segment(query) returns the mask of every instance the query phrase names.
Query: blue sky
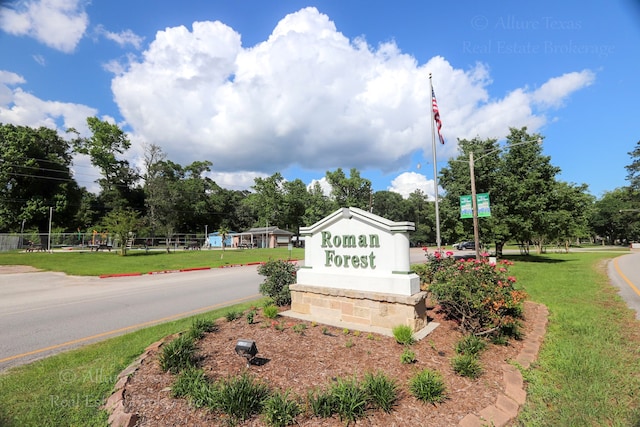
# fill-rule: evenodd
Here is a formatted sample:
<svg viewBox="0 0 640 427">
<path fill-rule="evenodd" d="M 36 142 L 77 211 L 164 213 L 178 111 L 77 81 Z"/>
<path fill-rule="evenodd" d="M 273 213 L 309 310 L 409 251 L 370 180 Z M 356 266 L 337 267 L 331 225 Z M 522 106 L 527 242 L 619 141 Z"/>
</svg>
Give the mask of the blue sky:
<svg viewBox="0 0 640 427">
<path fill-rule="evenodd" d="M 505 138 L 509 127 L 526 127 L 545 136 L 543 150 L 562 171 L 560 180 L 587 184 L 595 197 L 626 184 L 624 167 L 631 162 L 628 154 L 640 139 L 639 125 L 640 6 L 631 0 L 509 2 L 464 0 L 453 3 L 421 1 L 339 0 L 141 1 L 27 0 L 0 4 L 0 122 L 64 130 L 70 126 L 86 134 L 87 115 L 115 122 L 128 133 L 133 146 L 126 155 L 133 164 L 143 165 L 145 145 L 158 144 L 171 160 L 186 165 L 199 159 L 213 162 L 211 177 L 225 188 L 250 188 L 255 177 L 282 172 L 286 179 L 321 180 L 327 170 L 356 168 L 379 190 L 393 190 L 405 195 L 418 188 L 433 194 L 430 115 L 429 72 L 436 92 L 446 145 L 437 147 L 438 169 L 456 154 L 457 138 Z M 73 168 L 80 183 L 94 190 L 97 176 L 86 158 L 78 157 Z"/>
</svg>

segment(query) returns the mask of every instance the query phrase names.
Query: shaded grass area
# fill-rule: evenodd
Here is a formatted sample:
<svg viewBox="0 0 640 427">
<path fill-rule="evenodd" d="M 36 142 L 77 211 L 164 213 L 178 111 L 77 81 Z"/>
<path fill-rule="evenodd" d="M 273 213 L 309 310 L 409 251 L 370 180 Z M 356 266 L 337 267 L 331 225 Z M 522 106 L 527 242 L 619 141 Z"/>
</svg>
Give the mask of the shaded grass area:
<svg viewBox="0 0 640 427">
<path fill-rule="evenodd" d="M 25 366 L 14 368 L 0 375 L 0 426 L 6 427 L 41 426 L 106 426 L 108 414 L 100 408 L 113 390 L 118 374 L 140 355 L 148 345 L 171 334 L 189 329 L 195 318 L 217 319 L 224 316 L 229 309 L 244 310 L 260 302 L 256 301 L 217 310 L 208 313 L 151 327 L 44 359 Z"/>
<path fill-rule="evenodd" d="M 528 384 L 527 401 L 518 419 L 519 426 L 640 426 L 640 325 L 609 282 L 605 269 L 606 263 L 615 254 L 597 253 L 571 253 L 544 256 L 512 257 L 516 262 L 511 271 L 528 292 L 532 300 L 545 304 L 550 312 L 548 328 L 537 363 L 523 373 Z"/>
<path fill-rule="evenodd" d="M 220 250 L 211 250 L 189 251 L 179 250 L 169 253 L 162 251 L 131 251 L 127 256 L 121 256 L 114 252 L 70 252 L 36 253 L 13 252 L 0 254 L 0 265 L 29 265 L 45 271 L 60 271 L 70 275 L 96 276 L 105 274 L 144 273 L 159 271 L 206 267 L 217 267 L 268 261 L 270 259 L 304 259 L 304 249 L 294 248 L 291 252 L 286 248 L 274 248 L 272 249 Z"/>
</svg>

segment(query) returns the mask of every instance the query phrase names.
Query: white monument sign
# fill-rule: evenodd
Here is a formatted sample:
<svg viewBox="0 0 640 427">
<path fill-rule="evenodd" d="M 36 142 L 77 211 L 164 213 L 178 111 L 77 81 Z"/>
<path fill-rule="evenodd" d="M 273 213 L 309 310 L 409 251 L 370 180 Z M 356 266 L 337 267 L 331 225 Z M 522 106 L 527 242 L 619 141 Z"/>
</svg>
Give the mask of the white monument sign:
<svg viewBox="0 0 640 427">
<path fill-rule="evenodd" d="M 290 286 L 292 301 L 289 315 L 334 325 L 352 328 L 362 327 L 390 334 L 393 327 L 402 324 L 410 326 L 414 331 L 425 329 L 427 320 L 425 303 L 426 293 L 420 291 L 420 278 L 410 268 L 408 232 L 414 230 L 414 224 L 410 222 L 394 222 L 357 208 L 342 208 L 311 226 L 301 228 L 301 234 L 305 239 L 305 264 L 297 271 L 297 283 Z"/>
<path fill-rule="evenodd" d="M 313 285 L 378 293 L 386 293 L 410 296 L 420 291 L 419 276 L 410 272 L 409 243 L 407 232 L 414 230 L 414 224 L 410 222 L 394 222 L 357 208 L 342 208 L 310 227 L 301 228 L 301 235 L 305 236 L 305 264 L 298 272 L 298 285 Z"/>
</svg>

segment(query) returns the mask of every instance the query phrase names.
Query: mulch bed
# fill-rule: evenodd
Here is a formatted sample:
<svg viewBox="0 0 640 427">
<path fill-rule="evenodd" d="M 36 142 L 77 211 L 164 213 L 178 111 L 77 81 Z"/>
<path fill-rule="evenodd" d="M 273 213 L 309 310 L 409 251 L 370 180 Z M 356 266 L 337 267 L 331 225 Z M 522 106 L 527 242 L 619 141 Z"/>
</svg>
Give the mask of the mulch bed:
<svg viewBox="0 0 640 427">
<path fill-rule="evenodd" d="M 452 369 L 450 361 L 455 355 L 455 345 L 463 336 L 454 323 L 443 318 L 436 309 L 429 312 L 430 318 L 440 324 L 435 330 L 411 347 L 418 359 L 413 365 L 401 364 L 400 357 L 404 349 L 391 337 L 365 332 L 360 333 L 284 317 L 278 319 L 284 330 L 275 329 L 272 321 L 257 314 L 252 325 L 244 317 L 230 322 L 220 318 L 215 322 L 219 330 L 207 334 L 198 344 L 199 364 L 211 381 L 240 374 L 247 369 L 274 389 L 289 390 L 303 400 L 309 390 L 326 387 L 338 378 L 363 377 L 366 372 L 383 371 L 388 377 L 396 380 L 401 390 L 399 401 L 390 415 L 378 410 L 368 410 L 366 418 L 357 421 L 356 426 L 409 426 L 413 425 L 446 426 L 457 425 L 467 414 L 476 413 L 495 402 L 498 395 L 504 391 L 502 366 L 517 356 L 523 345 L 522 341 L 512 341 L 506 346 L 490 344 L 480 358 L 484 373 L 476 380 L 460 377 Z M 160 370 L 156 351 L 144 360 L 129 380 L 124 391 L 124 410 L 138 415 L 137 426 L 229 426 L 226 416 L 190 406 L 187 400 L 172 398 L 170 389 L 175 377 Z M 447 387 L 447 401 L 437 405 L 422 403 L 410 395 L 407 384 L 410 378 L 426 367 L 441 372 Z M 246 361 L 235 353 L 235 345 L 240 338 L 255 340 L 258 350 L 257 363 L 247 367 Z M 296 418 L 299 426 L 343 426 L 343 422 L 336 417 L 326 419 L 304 414 Z M 525 320 L 522 325 L 525 335 L 530 331 L 532 311 L 525 305 Z M 259 416 L 237 425 L 244 426 L 265 426 Z M 294 331 L 293 325 L 306 324 L 303 334 Z"/>
</svg>

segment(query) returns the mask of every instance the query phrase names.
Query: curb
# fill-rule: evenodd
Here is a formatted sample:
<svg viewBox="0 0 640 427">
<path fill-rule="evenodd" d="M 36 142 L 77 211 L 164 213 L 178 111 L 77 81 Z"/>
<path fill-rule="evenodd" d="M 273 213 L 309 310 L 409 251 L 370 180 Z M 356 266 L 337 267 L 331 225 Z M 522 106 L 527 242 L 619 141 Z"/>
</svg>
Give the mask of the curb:
<svg viewBox="0 0 640 427">
<path fill-rule="evenodd" d="M 525 403 L 527 394 L 524 388 L 524 382 L 521 372 L 515 366 L 508 364 L 502 364 L 503 372 L 504 392 L 498 395 L 495 404 L 487 406 L 476 413 L 467 414 L 459 423 L 459 427 L 485 427 L 489 425 L 493 427 L 505 427 L 518 416 L 520 408 Z M 103 408 L 109 413 L 108 426 L 113 427 L 134 427 L 138 420 L 137 414 L 125 412 L 124 403 L 124 393 L 130 377 L 136 372 L 144 360 L 152 354 L 158 351 L 163 344 L 181 335 L 177 333 L 166 337 L 148 346 L 142 354 L 123 371 L 118 375 L 113 394 L 108 398 Z M 523 347 L 514 360 L 524 369 L 528 369 L 536 359 L 546 331 L 549 313 L 546 306 L 529 301 L 525 301 L 533 313 L 533 329 L 523 340 Z"/>
<path fill-rule="evenodd" d="M 527 396 L 521 371 L 513 365 L 503 363 L 502 368 L 503 372 L 504 392 L 498 395 L 495 404 L 486 407 L 476 413 L 469 414 L 462 419 L 458 425 L 462 427 L 483 427 L 489 425 L 493 427 L 502 427 L 506 426 L 517 417 L 520 409 L 525 402 Z M 524 369 L 528 369 L 537 358 L 546 330 L 549 312 L 546 306 L 528 301 L 524 303 L 530 307 L 533 313 L 533 330 L 523 338 L 523 346 L 514 361 Z"/>
<path fill-rule="evenodd" d="M 99 276 L 100 279 L 108 278 L 125 277 L 148 275 L 152 275 L 174 273 L 187 272 L 209 270 L 215 268 L 227 268 L 247 266 L 261 265 L 266 263 L 262 261 L 257 262 L 251 262 L 243 264 L 238 264 L 222 265 L 218 267 L 211 267 L 207 266 L 203 267 L 196 267 L 180 269 L 153 271 L 145 273 L 138 272 L 126 273 L 104 274 Z M 295 263 L 300 260 L 294 259 L 290 259 L 285 261 Z"/>
</svg>

